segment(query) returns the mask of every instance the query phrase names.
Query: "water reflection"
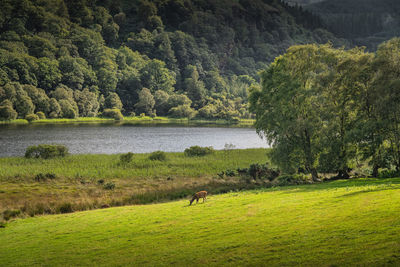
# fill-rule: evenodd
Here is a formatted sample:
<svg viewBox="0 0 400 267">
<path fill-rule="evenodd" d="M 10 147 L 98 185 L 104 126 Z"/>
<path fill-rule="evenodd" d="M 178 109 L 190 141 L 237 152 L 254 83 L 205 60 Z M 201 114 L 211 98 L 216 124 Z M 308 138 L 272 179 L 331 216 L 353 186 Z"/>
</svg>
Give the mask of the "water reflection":
<svg viewBox="0 0 400 267">
<path fill-rule="evenodd" d="M 234 145 L 237 148 L 246 148 L 267 147 L 266 142 L 259 137 L 253 128 L 243 128 L 219 127 L 206 125 L 196 126 L 168 125 L 147 125 L 129 124 L 97 123 L 95 124 L 55 124 L 9 125 L 0 125 L 0 157 L 11 156 L 22 156 L 28 146 L 46 143 L 50 144 L 53 143 L 66 145 L 71 153 L 77 154 L 98 153 L 108 154 L 129 152 L 142 153 L 150 152 L 158 150 L 169 152 L 179 152 L 192 145 L 207 146 L 212 146 L 216 149 L 223 149 L 225 144 L 229 143 Z"/>
</svg>

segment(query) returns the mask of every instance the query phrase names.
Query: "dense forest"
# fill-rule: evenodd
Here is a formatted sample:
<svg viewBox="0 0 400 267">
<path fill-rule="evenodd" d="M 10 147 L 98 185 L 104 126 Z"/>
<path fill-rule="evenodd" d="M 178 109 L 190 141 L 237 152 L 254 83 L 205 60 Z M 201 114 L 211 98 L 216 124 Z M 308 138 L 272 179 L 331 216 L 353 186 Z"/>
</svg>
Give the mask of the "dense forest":
<svg viewBox="0 0 400 267">
<path fill-rule="evenodd" d="M 306 9 L 320 16 L 327 28 L 337 36 L 348 39 L 354 46 L 367 46 L 371 51 L 375 51 L 380 43 L 389 39 L 400 35 L 400 1 L 396 0 L 343 0 L 326 0 L 318 3 L 307 5 Z"/>
<path fill-rule="evenodd" d="M 145 114 L 151 116 L 193 117 L 233 119 L 250 117 L 247 106 L 248 88 L 258 80 L 257 72 L 292 45 L 302 43 L 324 43 L 331 41 L 336 47 L 347 43 L 324 30 L 320 18 L 296 6 L 291 6 L 278 0 L 242 0 L 238 1 L 186 0 L 131 1 L 91 0 L 0 0 L 0 118 L 5 119 L 26 118 L 33 120 L 40 118 L 67 118 L 101 116 L 121 117 L 121 111 L 124 115 Z"/>
<path fill-rule="evenodd" d="M 318 180 L 318 173 L 338 173 L 338 178 L 348 178 L 350 170 L 355 167 L 359 168 L 367 161 L 370 166 L 369 174 L 377 178 L 379 168 L 393 169 L 384 175 L 396 177 L 400 174 L 400 107 L 399 103 L 400 67 L 400 38 L 395 38 L 380 45 L 376 53 L 367 53 L 362 48 L 346 49 L 335 49 L 330 45 L 311 45 L 293 46 L 283 55 L 279 57 L 262 73 L 261 88 L 253 87 L 250 97 L 251 109 L 257 116 L 256 126 L 259 132 L 263 132 L 273 148 L 271 158 L 285 172 L 291 173 L 300 172 L 312 173 L 314 180 Z"/>
</svg>

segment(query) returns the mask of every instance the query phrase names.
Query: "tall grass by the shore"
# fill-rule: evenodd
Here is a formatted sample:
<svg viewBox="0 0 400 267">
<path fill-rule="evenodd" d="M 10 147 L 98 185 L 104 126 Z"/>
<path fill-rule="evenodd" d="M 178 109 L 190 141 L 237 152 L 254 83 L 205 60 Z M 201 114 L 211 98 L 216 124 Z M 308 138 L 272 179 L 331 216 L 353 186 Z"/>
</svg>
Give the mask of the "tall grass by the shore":
<svg viewBox="0 0 400 267">
<path fill-rule="evenodd" d="M 39 214 L 51 214 L 113 206 L 118 206 L 132 204 L 144 204 L 188 197 L 196 191 L 205 190 L 215 193 L 227 192 L 231 190 L 255 187 L 242 181 L 237 177 L 218 177 L 218 173 L 231 169 L 243 168 L 255 163 L 265 163 L 267 159 L 267 149 L 246 149 L 238 150 L 215 151 L 215 153 L 202 157 L 188 157 L 181 153 L 166 153 L 166 161 L 149 160 L 149 154 L 134 154 L 131 162 L 122 162 L 119 155 L 71 155 L 64 158 L 44 159 L 28 159 L 20 157 L 6 158 L 0 158 L 0 215 L 5 212 L 19 211 L 18 216 L 31 216 Z"/>
</svg>

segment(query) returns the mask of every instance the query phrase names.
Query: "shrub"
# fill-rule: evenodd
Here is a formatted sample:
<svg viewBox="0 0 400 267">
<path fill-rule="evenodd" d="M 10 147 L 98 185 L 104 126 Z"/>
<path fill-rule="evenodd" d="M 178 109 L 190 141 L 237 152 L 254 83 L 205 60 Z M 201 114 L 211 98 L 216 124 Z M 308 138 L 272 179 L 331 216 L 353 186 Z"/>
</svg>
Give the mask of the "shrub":
<svg viewBox="0 0 400 267">
<path fill-rule="evenodd" d="M 291 175 L 282 175 L 278 177 L 274 180 L 274 184 L 280 186 L 293 185 L 297 185 L 309 183 L 309 180 L 307 176 L 303 174 L 295 174 Z"/>
<path fill-rule="evenodd" d="M 124 118 L 120 110 L 118 109 L 105 109 L 102 114 L 102 117 L 108 118 L 112 118 L 118 121 L 120 121 L 124 119 Z"/>
<path fill-rule="evenodd" d="M 124 164 L 130 163 L 132 161 L 133 157 L 134 154 L 132 152 L 128 152 L 128 153 L 120 155 L 120 162 Z"/>
<path fill-rule="evenodd" d="M 29 122 L 30 122 L 34 121 L 39 120 L 39 116 L 35 114 L 29 114 L 27 115 L 26 115 L 25 119 Z"/>
<path fill-rule="evenodd" d="M 203 156 L 214 153 L 214 151 L 213 147 L 208 147 L 192 146 L 192 147 L 185 149 L 184 154 L 189 157 L 199 156 Z"/>
<path fill-rule="evenodd" d="M 3 216 L 4 220 L 8 221 L 9 220 L 12 218 L 14 218 L 20 215 L 21 213 L 21 211 L 19 210 L 6 210 L 3 212 Z"/>
<path fill-rule="evenodd" d="M 225 175 L 231 177 L 235 176 L 235 171 L 233 170 L 226 170 L 225 174 L 227 174 Z"/>
<path fill-rule="evenodd" d="M 145 116 L 145 113 L 141 113 L 140 116 L 142 118 L 146 117 Z"/>
<path fill-rule="evenodd" d="M 101 179 L 97 181 L 98 184 L 103 185 L 105 181 L 104 179 Z"/>
<path fill-rule="evenodd" d="M 115 188 L 115 183 L 111 182 L 107 182 L 109 183 L 104 184 L 103 188 L 106 190 L 114 190 Z"/>
<path fill-rule="evenodd" d="M 58 207 L 58 211 L 61 213 L 69 213 L 73 212 L 72 204 L 70 203 L 64 203 Z"/>
<path fill-rule="evenodd" d="M 67 155 L 68 155 L 68 149 L 66 146 L 62 145 L 56 145 L 40 144 L 42 145 L 35 146 L 31 146 L 27 148 L 25 155 L 26 158 L 41 158 L 46 159 L 58 157 L 63 157 Z"/>
<path fill-rule="evenodd" d="M 150 154 L 148 158 L 151 160 L 165 161 L 166 159 L 166 153 L 162 151 L 155 151 Z"/>
<path fill-rule="evenodd" d="M 40 173 L 35 176 L 35 181 L 39 182 L 42 181 L 47 181 L 45 180 L 49 179 L 51 180 L 56 179 L 56 175 L 52 173 L 50 173 L 42 174 L 44 173 Z"/>
<path fill-rule="evenodd" d="M 378 178 L 391 178 L 400 177 L 400 173 L 397 171 L 395 170 L 385 169 L 378 173 Z"/>
<path fill-rule="evenodd" d="M 45 119 L 46 119 L 46 117 L 44 113 L 40 111 L 35 114 L 39 117 L 40 120 Z"/>
<path fill-rule="evenodd" d="M 275 178 L 279 176 L 279 171 L 269 168 L 267 164 L 260 164 L 256 163 L 258 164 L 251 164 L 249 168 L 248 169 L 248 174 L 254 179 L 267 179 L 271 181 L 275 179 Z"/>
</svg>

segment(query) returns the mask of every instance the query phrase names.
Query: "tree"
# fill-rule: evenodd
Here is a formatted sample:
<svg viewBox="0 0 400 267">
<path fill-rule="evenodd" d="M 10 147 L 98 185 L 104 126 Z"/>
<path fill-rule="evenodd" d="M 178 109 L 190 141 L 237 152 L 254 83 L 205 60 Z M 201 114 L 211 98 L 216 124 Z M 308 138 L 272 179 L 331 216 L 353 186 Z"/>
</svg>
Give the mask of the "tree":
<svg viewBox="0 0 400 267">
<path fill-rule="evenodd" d="M 400 94 L 399 88 L 400 82 L 400 74 L 398 70 L 400 69 L 400 38 L 395 38 L 386 42 L 379 46 L 374 63 L 374 67 L 377 71 L 375 80 L 373 84 L 373 95 L 374 101 L 379 118 L 378 120 L 383 124 L 381 129 L 385 129 L 384 134 L 386 139 L 389 143 L 390 149 L 390 153 L 393 159 L 392 163 L 396 166 L 396 170 L 400 172 L 400 104 L 399 106 Z"/>
<path fill-rule="evenodd" d="M 16 95 L 14 103 L 15 107 L 19 117 L 23 118 L 27 117 L 25 116 L 34 112 L 35 107 L 31 99 L 28 95 L 19 84 L 16 87 Z"/>
<path fill-rule="evenodd" d="M 158 115 L 167 115 L 168 109 L 169 111 L 168 101 L 170 96 L 169 95 L 169 94 L 164 91 L 160 90 L 159 90 L 155 92 L 154 97 L 155 102 L 155 106 L 154 106 L 156 110 Z"/>
<path fill-rule="evenodd" d="M 118 95 L 117 94 L 112 92 L 105 98 L 105 108 L 112 109 L 116 109 L 121 110 L 123 106 L 121 101 Z"/>
<path fill-rule="evenodd" d="M 137 114 L 144 113 L 147 115 L 151 115 L 155 114 L 155 111 L 153 110 L 155 103 L 155 102 L 154 98 L 149 89 L 145 88 L 143 88 L 139 93 L 139 101 L 135 104 L 136 112 Z"/>
<path fill-rule="evenodd" d="M 97 116 L 100 106 L 97 98 L 97 94 L 95 92 L 91 92 L 87 87 L 83 89 L 85 90 L 80 91 L 78 90 L 74 91 L 74 98 L 77 104 L 79 111 L 80 116 L 87 117 L 93 117 Z"/>
<path fill-rule="evenodd" d="M 188 105 L 179 105 L 179 106 L 171 108 L 169 111 L 169 115 L 173 116 L 171 117 L 182 118 L 188 118 L 190 119 L 196 116 L 197 112 Z"/>
<path fill-rule="evenodd" d="M 189 97 L 196 105 L 197 107 L 201 108 L 204 104 L 206 90 L 203 82 L 199 80 L 199 74 L 196 67 L 191 65 L 188 65 L 186 69 L 186 74 L 188 78 L 185 79 L 184 84 L 185 87 Z"/>
<path fill-rule="evenodd" d="M 4 100 L 4 101 L 0 103 L 0 119 L 3 120 L 12 120 L 17 118 L 18 114 L 13 108 L 13 106 L 10 100 Z"/>
<path fill-rule="evenodd" d="M 49 102 L 49 117 L 52 118 L 57 118 L 61 116 L 61 108 L 58 102 L 55 98 L 51 98 Z"/>
<path fill-rule="evenodd" d="M 161 90 L 170 93 L 173 91 L 173 87 L 176 81 L 170 72 L 165 66 L 165 63 L 159 60 L 150 60 L 140 71 L 140 78 L 142 86 L 149 89 L 153 93 L 158 90 Z"/>
<path fill-rule="evenodd" d="M 336 63 L 332 59 L 332 50 L 330 46 L 305 45 L 307 46 L 295 46 L 290 48 L 285 55 L 279 57 L 271 64 L 269 68 L 261 73 L 261 90 L 253 86 L 250 98 L 250 108 L 256 115 L 256 121 L 255 125 L 258 132 L 264 134 L 266 138 L 273 148 L 272 158 L 284 171 L 293 172 L 303 166 L 312 176 L 313 180 L 318 180 L 317 166 L 320 149 L 321 130 L 325 127 L 321 116 L 323 101 L 319 88 L 315 86 L 315 77 L 323 75 L 329 71 L 328 65 Z"/>
<path fill-rule="evenodd" d="M 61 99 L 59 102 L 59 103 L 61 110 L 61 116 L 64 118 L 70 118 L 72 119 L 77 117 L 78 115 L 76 111 L 69 101 L 65 99 Z"/>
</svg>

